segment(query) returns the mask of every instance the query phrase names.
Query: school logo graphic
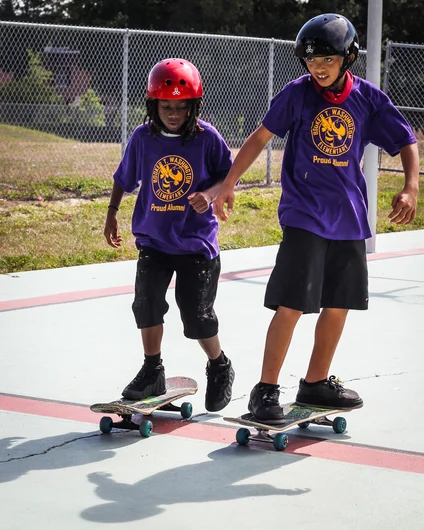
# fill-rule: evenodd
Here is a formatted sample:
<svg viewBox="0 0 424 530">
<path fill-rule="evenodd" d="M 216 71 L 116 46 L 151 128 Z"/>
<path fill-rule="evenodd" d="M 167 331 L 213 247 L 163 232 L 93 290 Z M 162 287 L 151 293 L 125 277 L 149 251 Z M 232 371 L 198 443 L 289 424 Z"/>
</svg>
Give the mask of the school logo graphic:
<svg viewBox="0 0 424 530">
<path fill-rule="evenodd" d="M 152 174 L 152 188 L 154 193 L 157 198 L 164 202 L 172 202 L 182 197 L 188 193 L 192 185 L 193 179 L 193 173 L 191 165 L 185 159 L 178 156 L 171 155 L 161 158 L 155 165 Z"/>
<path fill-rule="evenodd" d="M 180 90 L 179 92 L 178 87 L 175 87 L 172 93 L 172 95 L 180 95 Z"/>
<path fill-rule="evenodd" d="M 317 115 L 312 124 L 311 132 L 313 141 L 318 150 L 322 153 L 329 156 L 340 156 L 348 152 L 351 148 L 355 131 L 355 125 L 352 116 L 344 110 L 336 107 L 332 107 L 324 110 Z"/>
<path fill-rule="evenodd" d="M 306 49 L 306 53 L 309 55 L 309 54 L 313 54 L 313 47 L 309 44 Z"/>
</svg>

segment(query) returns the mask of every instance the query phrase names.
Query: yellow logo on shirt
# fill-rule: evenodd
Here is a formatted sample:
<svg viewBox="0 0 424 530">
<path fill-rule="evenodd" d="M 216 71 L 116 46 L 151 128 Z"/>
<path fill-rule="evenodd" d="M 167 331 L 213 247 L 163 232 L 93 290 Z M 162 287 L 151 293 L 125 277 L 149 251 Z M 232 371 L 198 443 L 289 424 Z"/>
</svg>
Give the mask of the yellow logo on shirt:
<svg viewBox="0 0 424 530">
<path fill-rule="evenodd" d="M 355 125 L 352 116 L 344 110 L 336 107 L 325 109 L 317 115 L 313 122 L 311 131 L 312 135 L 312 140 L 319 151 L 328 156 L 340 156 L 349 151 L 352 145 L 355 129 Z"/>
<path fill-rule="evenodd" d="M 157 198 L 164 202 L 172 202 L 182 197 L 188 193 L 192 185 L 193 179 L 193 172 L 190 164 L 183 158 L 178 156 L 170 155 L 160 159 L 154 166 L 152 174 L 152 188 L 154 193 Z"/>
</svg>

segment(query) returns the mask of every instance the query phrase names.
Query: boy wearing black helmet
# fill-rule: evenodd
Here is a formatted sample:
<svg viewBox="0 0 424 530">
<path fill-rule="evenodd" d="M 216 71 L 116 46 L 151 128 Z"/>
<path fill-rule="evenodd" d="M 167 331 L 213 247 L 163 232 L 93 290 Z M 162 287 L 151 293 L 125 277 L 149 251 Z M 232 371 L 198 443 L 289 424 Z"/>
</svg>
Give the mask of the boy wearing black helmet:
<svg viewBox="0 0 424 530">
<path fill-rule="evenodd" d="M 187 338 L 196 339 L 208 357 L 205 408 L 210 411 L 218 411 L 225 407 L 231 399 L 234 375 L 232 364 L 221 349 L 218 333 L 218 321 L 214 308 L 220 269 L 220 252 L 217 239 L 218 224 L 211 205 L 231 165 L 231 152 L 218 131 L 208 123 L 198 119 L 203 102 L 203 89 L 200 74 L 192 63 L 184 59 L 170 58 L 157 63 L 149 74 L 146 98 L 147 122 L 137 128 L 132 135 L 122 160 L 116 172 L 104 232 L 108 244 L 115 248 L 120 246 L 122 239 L 118 234 L 117 214 L 124 192 L 132 193 L 140 187 L 132 219 L 132 229 L 139 252 L 135 285 L 135 295 L 132 307 L 137 326 L 140 330 L 144 351 L 144 363 L 135 377 L 122 392 L 124 398 L 134 400 L 165 393 L 165 374 L 161 352 L 164 317 L 169 308 L 166 298 L 167 289 L 175 272 L 175 296 Z"/>
<path fill-rule="evenodd" d="M 358 38 L 354 27 L 345 17 L 335 14 L 325 14 L 313 18 L 302 27 L 296 39 L 295 53 L 309 73 L 288 84 L 273 99 L 260 127 L 248 138 L 238 154 L 214 204 L 215 213 L 223 220 L 227 220 L 234 203 L 234 185 L 274 135 L 284 137 L 288 133 L 281 174 L 282 192 L 278 211 L 283 237 L 265 295 L 265 306 L 275 311 L 267 335 L 260 382 L 252 390 L 248 408 L 258 420 L 277 423 L 283 419 L 279 398 L 278 378 L 297 322 L 303 313 L 320 313 L 315 330 L 315 341 L 306 376 L 301 379 L 296 399 L 299 404 L 329 408 L 351 409 L 363 406 L 362 398 L 354 391 L 344 388 L 333 375 L 329 377 L 330 367 L 349 309 L 364 310 L 368 308 L 368 280 L 365 241 L 371 234 L 367 218 L 367 192 L 365 179 L 360 166 L 366 144 L 372 143 L 384 149 L 392 156 L 400 153 L 405 175 L 405 187 L 393 197 L 390 219 L 397 224 L 410 224 L 415 216 L 418 191 L 419 155 L 415 137 L 408 124 L 383 92 L 370 83 L 352 75 L 349 70 L 358 55 Z"/>
</svg>

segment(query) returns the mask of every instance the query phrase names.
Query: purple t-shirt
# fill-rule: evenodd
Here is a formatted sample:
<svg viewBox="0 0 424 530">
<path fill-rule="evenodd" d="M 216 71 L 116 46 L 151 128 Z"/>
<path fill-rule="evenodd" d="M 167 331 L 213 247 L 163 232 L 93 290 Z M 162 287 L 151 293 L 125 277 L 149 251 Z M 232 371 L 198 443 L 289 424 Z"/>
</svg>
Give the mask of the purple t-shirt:
<svg viewBox="0 0 424 530">
<path fill-rule="evenodd" d="M 217 237 L 218 223 L 211 204 L 205 213 L 199 214 L 189 205 L 188 196 L 197 191 L 204 191 L 225 178 L 231 166 L 232 161 L 230 150 L 216 129 L 209 124 L 199 120 L 199 124 L 204 130 L 186 140 L 183 146 L 180 136 L 151 135 L 146 124 L 139 126 L 131 137 L 122 160 L 114 176 L 115 181 L 125 191 L 130 193 L 140 187 L 132 219 L 132 230 L 135 237 L 137 249 L 147 245 L 168 254 L 181 254 L 200 253 L 211 259 L 220 254 Z"/>
<path fill-rule="evenodd" d="M 278 211 L 281 226 L 292 226 L 304 229 L 326 238 L 337 240 L 358 240 L 372 237 L 366 213 L 368 206 L 366 183 L 360 164 L 366 145 L 371 143 L 385 150 L 392 156 L 397 155 L 402 147 L 416 142 L 413 132 L 403 117 L 384 93 L 367 81 L 354 77 L 352 89 L 346 100 L 340 104 L 333 104 L 324 99 L 315 88 L 309 74 L 287 84 L 273 99 L 270 108 L 263 120 L 264 127 L 279 137 L 283 137 L 289 132 L 283 159 L 281 175 L 282 194 Z"/>
</svg>

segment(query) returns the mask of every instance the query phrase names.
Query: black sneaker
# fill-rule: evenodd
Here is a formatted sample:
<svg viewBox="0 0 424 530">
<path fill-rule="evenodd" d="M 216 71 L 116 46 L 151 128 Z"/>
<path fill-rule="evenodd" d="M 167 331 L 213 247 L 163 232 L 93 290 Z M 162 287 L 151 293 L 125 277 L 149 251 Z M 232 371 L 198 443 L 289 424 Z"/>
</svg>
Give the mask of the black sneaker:
<svg viewBox="0 0 424 530">
<path fill-rule="evenodd" d="M 279 385 L 276 385 L 264 383 L 258 383 L 251 392 L 248 408 L 252 415 L 260 422 L 273 424 L 274 423 L 280 423 L 284 421 L 284 417 L 283 410 L 279 403 L 279 397 L 280 393 L 279 389 Z"/>
<path fill-rule="evenodd" d="M 122 393 L 123 398 L 130 400 L 139 401 L 151 396 L 158 396 L 166 393 L 165 371 L 164 367 L 161 363 L 153 368 L 145 364 L 143 366 L 135 377 L 125 388 Z"/>
<path fill-rule="evenodd" d="M 363 401 L 355 391 L 344 388 L 342 384 L 337 380 L 335 376 L 330 376 L 329 379 L 310 384 L 305 383 L 304 379 L 300 380 L 299 388 L 296 399 L 297 404 L 305 406 L 347 410 L 349 409 L 360 408 L 363 406 Z"/>
<path fill-rule="evenodd" d="M 225 358 L 227 362 L 215 365 L 208 361 L 206 369 L 207 382 L 207 386 L 205 398 L 205 409 L 211 412 L 216 412 L 222 410 L 231 401 L 232 393 L 232 387 L 235 376 L 235 373 L 230 360 Z"/>
</svg>

